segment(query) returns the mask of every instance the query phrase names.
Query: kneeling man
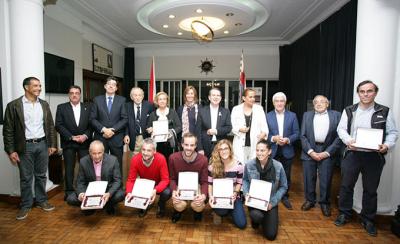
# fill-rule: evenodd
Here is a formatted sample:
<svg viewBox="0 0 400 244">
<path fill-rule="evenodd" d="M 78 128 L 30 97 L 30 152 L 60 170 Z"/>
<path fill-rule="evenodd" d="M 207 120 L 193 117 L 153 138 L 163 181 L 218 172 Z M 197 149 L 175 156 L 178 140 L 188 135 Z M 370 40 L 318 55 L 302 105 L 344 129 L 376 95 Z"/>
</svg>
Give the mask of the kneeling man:
<svg viewBox="0 0 400 244">
<path fill-rule="evenodd" d="M 176 223 L 181 217 L 182 212 L 186 209 L 188 202 L 183 200 L 180 200 L 177 187 L 179 182 L 178 181 L 180 172 L 198 172 L 198 182 L 200 186 L 200 192 L 198 192 L 194 199 L 190 204 L 194 212 L 194 219 L 199 222 L 202 218 L 202 211 L 204 210 L 208 191 L 208 162 L 205 156 L 196 152 L 197 142 L 197 137 L 190 133 L 185 133 L 182 138 L 182 143 L 183 151 L 177 152 L 170 155 L 169 160 L 170 184 L 172 191 L 173 206 L 175 210 L 171 222 Z"/>
<path fill-rule="evenodd" d="M 108 214 L 115 214 L 115 208 L 116 204 L 124 199 L 124 193 L 122 190 L 121 177 L 119 165 L 117 158 L 114 155 L 104 154 L 104 146 L 101 141 L 95 140 L 90 145 L 89 150 L 89 154 L 81 159 L 80 162 L 79 172 L 77 178 L 77 186 L 75 194 L 70 194 L 67 199 L 67 203 L 71 205 L 80 206 L 85 197 L 85 193 L 89 183 L 93 181 L 107 181 L 108 183 L 103 199 L 106 203 L 105 208 Z M 87 210 L 85 213 L 93 213 L 94 211 Z"/>
<path fill-rule="evenodd" d="M 155 181 L 155 187 L 153 191 L 153 194 L 150 200 L 150 205 L 154 202 L 156 195 L 159 194 L 160 196 L 159 203 L 158 201 L 157 217 L 163 217 L 165 214 L 165 206 L 166 202 L 170 199 L 171 195 L 171 191 L 168 186 L 169 182 L 169 176 L 168 169 L 165 157 L 160 153 L 156 152 L 156 143 L 150 138 L 146 138 L 143 142 L 141 152 L 133 157 L 131 161 L 130 170 L 128 178 L 126 184 L 126 198 L 129 200 L 133 198 L 133 195 L 131 193 L 135 183 L 137 176 L 143 179 L 147 179 Z M 145 216 L 147 210 L 141 210 L 139 214 L 140 218 L 141 217 Z"/>
</svg>

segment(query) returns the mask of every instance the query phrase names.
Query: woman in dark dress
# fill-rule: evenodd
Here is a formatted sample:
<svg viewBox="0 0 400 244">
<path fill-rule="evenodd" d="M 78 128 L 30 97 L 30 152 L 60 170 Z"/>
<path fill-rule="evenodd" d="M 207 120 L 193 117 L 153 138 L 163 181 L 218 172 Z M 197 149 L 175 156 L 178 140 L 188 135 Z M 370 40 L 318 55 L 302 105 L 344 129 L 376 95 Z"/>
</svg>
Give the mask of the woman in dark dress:
<svg viewBox="0 0 400 244">
<path fill-rule="evenodd" d="M 169 101 L 169 97 L 167 93 L 163 92 L 158 92 L 154 99 L 154 103 L 157 109 L 150 114 L 147 125 L 147 132 L 152 135 L 153 139 L 155 137 L 154 133 L 153 124 L 154 121 L 168 121 L 168 135 L 166 141 L 157 142 L 157 146 L 156 150 L 165 156 L 168 162 L 169 155 L 171 155 L 174 151 L 178 151 L 179 143 L 177 139 L 177 134 L 181 133 L 182 129 L 181 123 L 177 114 L 174 110 L 168 107 Z"/>
</svg>

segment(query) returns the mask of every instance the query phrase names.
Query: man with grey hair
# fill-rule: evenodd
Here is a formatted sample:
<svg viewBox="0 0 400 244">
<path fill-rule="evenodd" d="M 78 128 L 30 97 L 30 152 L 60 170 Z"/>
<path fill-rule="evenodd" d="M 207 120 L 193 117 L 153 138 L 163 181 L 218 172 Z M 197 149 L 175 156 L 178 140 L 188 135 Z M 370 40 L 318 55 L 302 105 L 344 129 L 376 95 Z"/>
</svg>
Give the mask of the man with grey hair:
<svg viewBox="0 0 400 244">
<path fill-rule="evenodd" d="M 316 198 L 316 189 L 317 171 L 319 178 L 319 190 L 320 188 L 319 204 L 323 215 L 327 217 L 331 216 L 330 199 L 330 194 L 333 171 L 335 157 L 340 148 L 341 143 L 336 131 L 337 126 L 341 116 L 339 112 L 332 110 L 328 110 L 329 102 L 325 96 L 321 95 L 316 95 L 313 100 L 314 110 L 305 112 L 302 121 L 300 138 L 302 146 L 301 159 L 303 162 L 303 169 L 305 201 L 301 208 L 303 211 L 307 211 L 315 206 Z"/>
<path fill-rule="evenodd" d="M 150 205 L 154 202 L 156 195 L 159 194 L 160 198 L 158 203 L 158 207 L 156 215 L 158 217 L 163 217 L 165 214 L 165 207 L 166 203 L 171 197 L 171 191 L 169 187 L 169 174 L 166 160 L 164 156 L 160 153 L 156 152 L 156 143 L 150 138 L 146 138 L 143 142 L 140 153 L 134 156 L 131 161 L 130 170 L 126 184 L 126 198 L 129 200 L 133 198 L 132 192 L 137 176 L 143 179 L 147 179 L 155 181 L 155 187 L 152 196 L 150 200 Z M 144 217 L 148 210 L 140 210 L 139 215 L 140 217 Z"/>
<path fill-rule="evenodd" d="M 39 98 L 42 89 L 39 79 L 32 77 L 28 77 L 23 80 L 24 95 L 12 101 L 7 105 L 4 118 L 3 133 L 4 145 L 4 149 L 13 165 L 18 166 L 20 175 L 20 188 L 21 198 L 20 209 L 17 214 L 16 219 L 21 220 L 26 218 L 33 204 L 33 196 L 32 185 L 34 179 L 34 186 L 36 206 L 46 211 L 52 211 L 55 207 L 49 203 L 46 192 L 46 173 L 48 169 L 48 164 L 49 156 L 56 152 L 57 142 L 53 119 L 49 106 L 47 102 Z"/>
<path fill-rule="evenodd" d="M 147 101 L 143 101 L 144 93 L 142 89 L 138 87 L 133 87 L 131 90 L 130 95 L 132 102 L 126 103 L 126 109 L 128 117 L 128 123 L 125 132 L 124 143 L 129 145 L 130 150 L 133 151 L 133 154 L 136 154 L 140 152 L 143 140 L 149 136 L 146 131 L 147 125 L 147 120 L 150 114 L 154 109 L 152 105 Z"/>
<path fill-rule="evenodd" d="M 268 138 L 272 143 L 272 157 L 282 163 L 286 174 L 288 185 L 288 189 L 286 193 L 282 198 L 282 202 L 286 208 L 290 210 L 293 209 L 288 197 L 289 197 L 289 191 L 291 183 L 291 167 L 293 159 L 295 155 L 294 144 L 299 138 L 299 134 L 300 134 L 298 121 L 295 113 L 285 110 L 286 100 L 287 102 L 286 95 L 282 92 L 278 92 L 273 95 L 272 101 L 275 109 L 267 113 L 266 117 L 269 131 Z"/>
<path fill-rule="evenodd" d="M 102 142 L 98 140 L 94 140 L 89 147 L 89 155 L 84 156 L 80 161 L 79 172 L 77 178 L 77 185 L 75 194 L 70 194 L 67 198 L 67 203 L 71 205 L 80 206 L 82 201 L 85 199 L 85 193 L 90 182 L 95 181 L 108 181 L 106 192 L 101 199 L 106 203 L 105 208 L 108 214 L 113 215 L 115 214 L 115 206 L 124 199 L 124 193 L 121 187 L 121 177 L 118 160 L 115 156 L 104 153 L 104 146 Z M 83 214 L 88 215 L 94 213 L 92 210 L 85 210 Z"/>
</svg>

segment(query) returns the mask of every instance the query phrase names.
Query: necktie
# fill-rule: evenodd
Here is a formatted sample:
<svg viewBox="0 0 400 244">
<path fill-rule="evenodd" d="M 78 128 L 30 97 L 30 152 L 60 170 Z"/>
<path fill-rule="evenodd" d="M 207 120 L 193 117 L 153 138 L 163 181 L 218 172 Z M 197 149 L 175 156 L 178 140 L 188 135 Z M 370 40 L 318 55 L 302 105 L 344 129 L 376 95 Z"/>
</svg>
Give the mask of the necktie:
<svg viewBox="0 0 400 244">
<path fill-rule="evenodd" d="M 140 112 L 140 105 L 138 105 L 137 108 L 136 119 L 135 128 L 136 134 L 140 134 L 140 115 L 141 117 Z"/>
<path fill-rule="evenodd" d="M 108 97 L 108 101 L 107 106 L 109 114 L 111 112 L 112 104 L 112 97 Z"/>
</svg>

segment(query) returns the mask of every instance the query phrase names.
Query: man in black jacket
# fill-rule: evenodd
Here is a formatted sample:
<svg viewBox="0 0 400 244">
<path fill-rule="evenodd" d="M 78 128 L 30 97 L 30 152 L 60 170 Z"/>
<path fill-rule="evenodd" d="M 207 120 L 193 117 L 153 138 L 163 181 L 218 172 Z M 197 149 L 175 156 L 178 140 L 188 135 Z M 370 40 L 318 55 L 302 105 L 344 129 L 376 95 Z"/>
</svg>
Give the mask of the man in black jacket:
<svg viewBox="0 0 400 244">
<path fill-rule="evenodd" d="M 61 141 L 61 146 L 63 150 L 64 165 L 65 171 L 65 183 L 64 187 L 65 193 L 64 201 L 70 193 L 74 192 L 73 182 L 74 176 L 74 171 L 76 159 L 76 155 L 78 155 L 79 159 L 88 154 L 88 149 L 92 133 L 89 122 L 90 110 L 90 105 L 80 102 L 81 94 L 81 87 L 73 85 L 69 89 L 69 102 L 57 105 L 55 129 L 59 132 Z"/>
</svg>

